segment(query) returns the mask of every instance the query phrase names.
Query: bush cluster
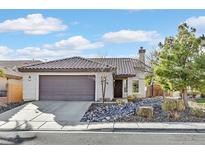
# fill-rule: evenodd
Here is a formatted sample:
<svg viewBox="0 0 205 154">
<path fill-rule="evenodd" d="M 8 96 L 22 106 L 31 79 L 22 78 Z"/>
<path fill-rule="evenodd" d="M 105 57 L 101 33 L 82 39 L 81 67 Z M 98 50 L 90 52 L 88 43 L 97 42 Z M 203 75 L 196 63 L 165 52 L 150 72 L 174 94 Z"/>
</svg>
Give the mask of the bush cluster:
<svg viewBox="0 0 205 154">
<path fill-rule="evenodd" d="M 203 118 L 205 114 L 204 113 L 201 109 L 192 109 L 191 113 L 194 117 L 195 116 L 199 118 Z"/>
<path fill-rule="evenodd" d="M 132 102 L 136 100 L 137 97 L 134 95 L 129 95 L 127 98 L 128 102 Z"/>
<path fill-rule="evenodd" d="M 165 99 L 163 103 L 162 104 L 162 109 L 167 112 L 174 111 L 181 112 L 185 110 L 185 105 L 183 101 L 182 100 L 174 99 Z"/>
<path fill-rule="evenodd" d="M 162 104 L 162 109 L 167 112 L 168 112 L 168 118 L 170 119 L 174 119 L 176 120 L 180 118 L 180 112 L 184 111 L 185 109 L 185 105 L 183 101 L 182 100 L 174 99 L 165 99 L 163 103 Z"/>
<path fill-rule="evenodd" d="M 143 98 L 139 97 L 136 95 L 131 95 L 127 96 L 128 103 L 129 102 L 141 101 Z"/>
<path fill-rule="evenodd" d="M 117 99 L 116 102 L 118 105 L 124 105 L 126 103 L 125 100 L 119 99 Z"/>
</svg>

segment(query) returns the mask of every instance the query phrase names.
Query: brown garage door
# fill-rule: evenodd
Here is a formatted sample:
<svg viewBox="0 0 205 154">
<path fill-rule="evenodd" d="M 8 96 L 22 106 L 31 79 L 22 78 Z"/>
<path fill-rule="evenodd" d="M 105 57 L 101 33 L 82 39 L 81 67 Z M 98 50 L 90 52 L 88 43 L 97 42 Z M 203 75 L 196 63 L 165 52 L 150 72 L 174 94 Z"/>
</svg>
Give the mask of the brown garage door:
<svg viewBox="0 0 205 154">
<path fill-rule="evenodd" d="M 93 76 L 44 76 L 44 75 L 39 77 L 39 96 L 40 100 L 51 100 L 68 101 L 66 100 L 73 101 L 93 101 L 95 98 L 95 77 Z"/>
</svg>

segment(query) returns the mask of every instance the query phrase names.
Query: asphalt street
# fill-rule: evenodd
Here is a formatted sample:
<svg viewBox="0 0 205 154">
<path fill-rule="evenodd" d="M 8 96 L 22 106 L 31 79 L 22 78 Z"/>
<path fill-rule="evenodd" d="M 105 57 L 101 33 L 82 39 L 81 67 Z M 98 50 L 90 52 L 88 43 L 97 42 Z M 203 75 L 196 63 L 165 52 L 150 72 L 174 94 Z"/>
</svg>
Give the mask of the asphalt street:
<svg viewBox="0 0 205 154">
<path fill-rule="evenodd" d="M 19 131 L 17 132 L 0 132 L 0 144 L 3 145 L 17 144 L 22 145 L 20 144 L 37 145 L 147 145 L 145 144 L 152 145 L 167 145 L 171 144 L 171 145 L 194 144 L 205 144 L 205 133 L 197 133 L 193 132 L 183 133 L 149 132 L 65 132 L 43 131 L 39 132 L 29 131 Z"/>
</svg>

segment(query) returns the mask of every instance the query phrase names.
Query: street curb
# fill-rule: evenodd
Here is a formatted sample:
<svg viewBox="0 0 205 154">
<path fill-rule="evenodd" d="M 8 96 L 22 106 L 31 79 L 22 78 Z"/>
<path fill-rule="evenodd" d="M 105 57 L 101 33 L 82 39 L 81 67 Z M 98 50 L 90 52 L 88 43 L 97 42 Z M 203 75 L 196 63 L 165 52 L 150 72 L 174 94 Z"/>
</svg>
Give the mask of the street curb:
<svg viewBox="0 0 205 154">
<path fill-rule="evenodd" d="M 83 126 L 83 123 L 79 122 L 80 123 L 76 123 L 73 125 L 67 125 L 63 126 L 60 128 L 49 128 L 39 129 L 40 127 L 35 129 L 31 128 L 29 129 L 18 127 L 22 125 L 24 124 L 22 124 L 17 127 L 11 128 L 1 128 L 4 124 L 0 126 L 0 131 L 103 131 L 107 132 L 120 131 L 172 131 L 170 130 L 177 131 L 205 131 L 205 123 L 196 123 L 184 122 L 186 123 L 178 122 L 166 122 L 160 123 L 148 122 L 142 123 L 124 122 L 120 122 L 100 123 L 88 123 Z M 66 127 L 71 127 L 68 129 L 63 129 Z"/>
</svg>

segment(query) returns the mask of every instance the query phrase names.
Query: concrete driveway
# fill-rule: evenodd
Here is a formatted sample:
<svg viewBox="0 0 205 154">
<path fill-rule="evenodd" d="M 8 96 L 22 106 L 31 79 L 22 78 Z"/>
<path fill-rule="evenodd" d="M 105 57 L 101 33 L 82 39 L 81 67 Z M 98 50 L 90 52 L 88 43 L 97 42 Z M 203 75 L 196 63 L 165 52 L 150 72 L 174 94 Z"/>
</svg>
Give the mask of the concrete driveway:
<svg viewBox="0 0 205 154">
<path fill-rule="evenodd" d="M 5 130 L 17 128 L 28 129 L 52 129 L 61 128 L 69 124 L 74 123 L 72 124 L 79 123 L 84 114 L 92 103 L 93 102 L 77 102 L 57 101 L 36 101 L 18 107 L 8 111 L 1 114 L 0 115 L 0 130 L 7 129 Z"/>
</svg>

